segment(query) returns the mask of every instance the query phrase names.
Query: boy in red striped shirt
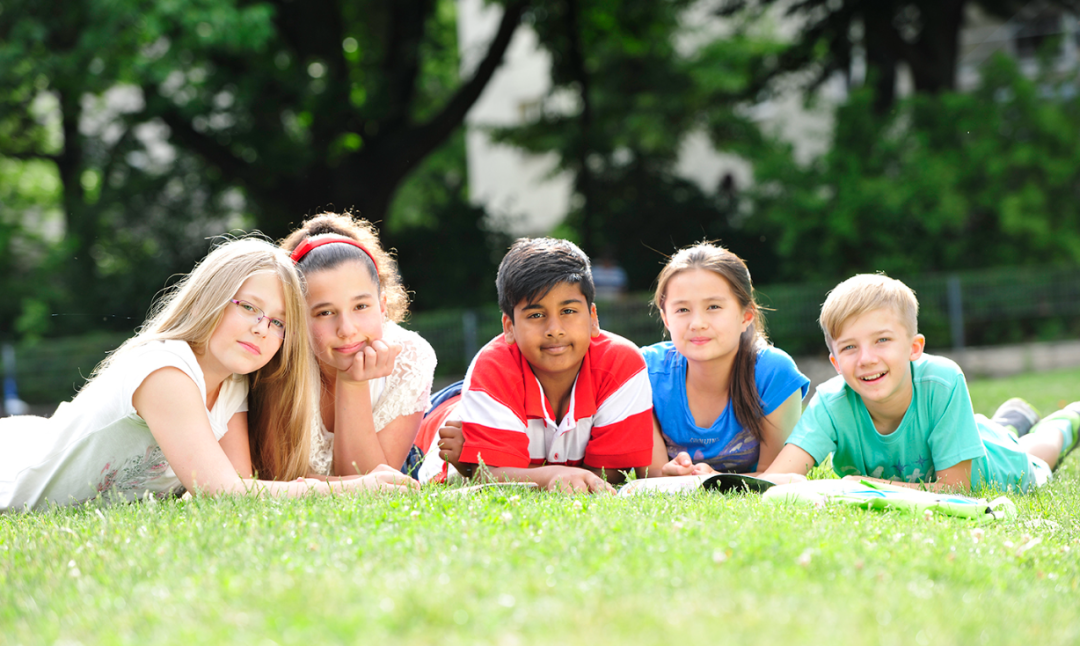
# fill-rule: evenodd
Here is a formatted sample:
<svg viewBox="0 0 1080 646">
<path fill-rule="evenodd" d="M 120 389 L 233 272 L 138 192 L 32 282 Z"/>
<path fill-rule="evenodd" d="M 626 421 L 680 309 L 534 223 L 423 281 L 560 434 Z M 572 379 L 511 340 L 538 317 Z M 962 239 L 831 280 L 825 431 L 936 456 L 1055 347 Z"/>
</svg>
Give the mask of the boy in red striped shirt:
<svg viewBox="0 0 1080 646">
<path fill-rule="evenodd" d="M 643 471 L 652 460 L 652 417 L 651 390 L 644 362 L 635 344 L 599 329 L 588 257 L 575 245 L 565 240 L 541 238 L 517 240 L 501 263 L 496 281 L 504 331 L 476 355 L 467 373 L 461 396 L 446 400 L 429 413 L 424 423 L 430 437 L 443 424 L 421 471 L 430 473 L 442 457 L 463 473 L 472 474 L 480 463 L 486 476 L 494 479 L 533 482 L 547 489 L 574 492 L 613 492 L 611 484 L 623 480 L 622 471 L 633 468 Z"/>
</svg>

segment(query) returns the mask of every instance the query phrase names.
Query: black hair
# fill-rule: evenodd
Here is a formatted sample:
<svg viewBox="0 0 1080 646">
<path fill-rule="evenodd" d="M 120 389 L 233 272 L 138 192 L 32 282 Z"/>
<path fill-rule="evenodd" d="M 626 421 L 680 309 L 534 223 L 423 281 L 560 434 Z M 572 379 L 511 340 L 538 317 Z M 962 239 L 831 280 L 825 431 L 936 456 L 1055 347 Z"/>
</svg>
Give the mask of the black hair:
<svg viewBox="0 0 1080 646">
<path fill-rule="evenodd" d="M 566 240 L 551 238 L 521 238 L 515 242 L 500 263 L 496 280 L 500 309 L 513 321 L 515 306 L 522 302 L 532 303 L 543 298 L 558 284 L 565 283 L 578 286 L 585 298 L 588 306 L 592 307 L 595 293 L 588 256 L 575 244 Z"/>
</svg>

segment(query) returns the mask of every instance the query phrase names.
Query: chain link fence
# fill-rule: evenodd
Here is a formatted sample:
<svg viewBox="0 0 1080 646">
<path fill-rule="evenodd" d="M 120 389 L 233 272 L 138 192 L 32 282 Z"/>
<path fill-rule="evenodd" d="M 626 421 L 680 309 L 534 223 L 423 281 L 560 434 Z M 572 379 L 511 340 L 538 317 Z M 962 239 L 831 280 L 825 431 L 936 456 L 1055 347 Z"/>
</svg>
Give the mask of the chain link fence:
<svg viewBox="0 0 1080 646">
<path fill-rule="evenodd" d="M 1061 268 L 1017 268 L 913 277 L 897 276 L 915 290 L 920 302 L 920 331 L 927 336 L 930 351 L 1044 340 L 1080 339 L 1080 267 Z M 14 365 L 5 365 L 5 377 L 13 377 L 21 399 L 31 403 L 53 404 L 71 399 L 100 360 L 127 337 L 123 335 L 94 334 L 77 338 L 51 339 L 15 345 Z M 416 312 L 405 325 L 428 339 L 439 357 L 438 374 L 444 377 L 460 377 L 477 350 L 501 331 L 501 314 L 495 305 L 486 308 Z M 775 344 L 794 356 L 825 355 L 826 349 L 816 321 L 821 303 L 834 283 L 772 284 L 758 288 L 759 301 L 765 308 L 768 333 Z M 597 303 L 601 327 L 626 337 L 642 346 L 665 339 L 658 315 L 651 308 L 648 294 L 634 294 L 616 302 Z"/>
</svg>

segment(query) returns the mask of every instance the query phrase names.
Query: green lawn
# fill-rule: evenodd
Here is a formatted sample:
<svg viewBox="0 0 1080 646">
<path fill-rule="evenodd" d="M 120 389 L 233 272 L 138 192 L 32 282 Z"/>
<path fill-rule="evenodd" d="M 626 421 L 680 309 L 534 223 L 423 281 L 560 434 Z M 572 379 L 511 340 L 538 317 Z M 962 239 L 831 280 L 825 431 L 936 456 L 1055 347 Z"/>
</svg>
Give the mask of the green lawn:
<svg viewBox="0 0 1080 646">
<path fill-rule="evenodd" d="M 0 516 L 0 644 L 110 643 L 191 645 L 209 643 L 278 644 L 370 643 L 447 644 L 753 643 L 862 644 L 1077 644 L 1080 638 L 1080 456 L 1067 459 L 1054 483 L 1034 495 L 1013 497 L 1021 511 L 1018 520 L 978 527 L 964 520 L 834 508 L 810 509 L 768 506 L 755 497 L 710 495 L 632 499 L 571 497 L 531 492 L 487 491 L 466 499 L 431 490 L 411 497 L 258 501 L 224 498 Z M 1048 412 L 1080 390 L 1080 370 L 972 383 L 976 411 L 989 414 L 1001 399 L 1020 394 Z"/>
</svg>

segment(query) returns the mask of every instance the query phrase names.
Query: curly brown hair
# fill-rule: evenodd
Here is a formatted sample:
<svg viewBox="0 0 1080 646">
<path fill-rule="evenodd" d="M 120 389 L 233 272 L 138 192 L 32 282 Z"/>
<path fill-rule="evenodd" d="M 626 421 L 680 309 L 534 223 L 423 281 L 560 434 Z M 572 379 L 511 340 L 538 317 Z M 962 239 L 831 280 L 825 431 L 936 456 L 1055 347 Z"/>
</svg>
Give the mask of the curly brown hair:
<svg viewBox="0 0 1080 646">
<path fill-rule="evenodd" d="M 339 244 L 326 245 L 312 250 L 297 263 L 297 268 L 304 274 L 330 269 L 346 261 L 359 261 L 365 265 L 379 288 L 380 294 L 385 295 L 387 307 L 386 316 L 391 321 L 400 323 L 408 316 L 408 295 L 402 283 L 396 262 L 390 252 L 382 247 L 375 226 L 367 220 L 355 217 L 351 214 L 326 212 L 314 216 L 303 222 L 301 226 L 280 242 L 280 247 L 291 253 L 306 239 L 324 235 L 339 235 L 358 241 L 370 254 L 370 258 L 358 249 L 349 245 Z"/>
</svg>

